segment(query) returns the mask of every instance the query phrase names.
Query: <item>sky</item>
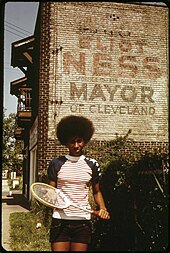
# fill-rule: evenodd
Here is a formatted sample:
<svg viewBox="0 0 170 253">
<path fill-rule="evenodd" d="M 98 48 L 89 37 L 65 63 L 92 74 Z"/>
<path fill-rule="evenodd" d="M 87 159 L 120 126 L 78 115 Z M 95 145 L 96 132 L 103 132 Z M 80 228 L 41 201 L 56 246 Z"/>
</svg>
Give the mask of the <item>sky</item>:
<svg viewBox="0 0 170 253">
<path fill-rule="evenodd" d="M 28 37 L 33 35 L 35 27 L 38 10 L 39 2 L 16 2 L 8 2 L 5 4 L 4 23 L 4 84 L 3 91 L 4 89 L 3 100 L 3 107 L 6 109 L 5 114 L 7 116 L 11 113 L 17 113 L 17 99 L 15 95 L 10 95 L 10 82 L 21 78 L 25 75 L 23 73 L 20 69 L 11 67 L 11 51 L 12 43 L 17 41 Z"/>
</svg>

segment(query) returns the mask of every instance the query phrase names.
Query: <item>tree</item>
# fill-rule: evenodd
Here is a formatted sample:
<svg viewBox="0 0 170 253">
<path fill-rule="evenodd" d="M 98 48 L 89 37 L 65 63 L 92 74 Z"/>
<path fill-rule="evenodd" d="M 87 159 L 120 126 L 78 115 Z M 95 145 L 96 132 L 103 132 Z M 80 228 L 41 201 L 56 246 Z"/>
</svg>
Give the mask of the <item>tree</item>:
<svg viewBox="0 0 170 253">
<path fill-rule="evenodd" d="M 3 170 L 16 171 L 20 176 L 22 169 L 22 159 L 23 161 L 22 155 L 23 145 L 23 141 L 19 140 L 16 140 L 14 136 L 15 124 L 15 120 L 16 114 L 14 113 L 9 114 L 9 116 L 5 116 L 5 114 L 3 111 L 3 130 L 2 149 L 2 170 L 5 171 Z"/>
</svg>

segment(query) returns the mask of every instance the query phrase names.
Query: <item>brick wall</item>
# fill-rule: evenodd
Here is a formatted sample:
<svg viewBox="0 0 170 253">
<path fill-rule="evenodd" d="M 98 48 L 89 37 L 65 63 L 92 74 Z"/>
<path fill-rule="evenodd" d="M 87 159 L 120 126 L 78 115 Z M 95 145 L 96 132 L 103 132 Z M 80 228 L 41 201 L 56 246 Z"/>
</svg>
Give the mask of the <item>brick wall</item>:
<svg viewBox="0 0 170 253">
<path fill-rule="evenodd" d="M 168 143 L 168 77 L 167 54 L 168 28 L 168 11 L 166 7 L 108 2 L 41 2 L 41 11 L 40 70 L 40 85 L 39 136 L 38 165 L 40 169 L 47 166 L 48 162 L 53 156 L 65 153 L 66 149 L 58 145 L 55 136 L 55 128 L 58 122 L 62 117 L 70 114 L 83 115 L 91 119 L 94 123 L 96 131 L 94 137 L 98 142 L 105 141 L 115 138 L 116 134 L 123 135 L 130 129 L 132 130 L 131 137 L 137 143 L 143 143 L 143 148 L 150 146 L 157 146 L 157 143 Z"/>
<path fill-rule="evenodd" d="M 40 60 L 39 81 L 39 103 L 38 124 L 38 144 L 37 155 L 38 169 L 39 171 L 45 169 L 43 168 L 47 168 L 46 159 L 48 152 L 48 142 L 47 144 L 48 138 L 48 112 L 49 90 L 49 83 L 50 61 L 49 47 L 50 43 L 50 28 L 49 30 L 51 12 L 49 3 L 44 2 L 42 9 L 41 7 L 40 28 L 40 39 L 39 37 L 40 45 Z"/>
</svg>

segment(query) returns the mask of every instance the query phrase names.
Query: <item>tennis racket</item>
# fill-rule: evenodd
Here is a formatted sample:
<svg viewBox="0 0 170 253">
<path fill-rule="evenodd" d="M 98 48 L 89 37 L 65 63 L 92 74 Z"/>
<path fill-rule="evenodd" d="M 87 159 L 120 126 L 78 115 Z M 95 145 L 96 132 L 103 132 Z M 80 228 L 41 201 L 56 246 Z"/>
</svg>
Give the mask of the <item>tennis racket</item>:
<svg viewBox="0 0 170 253">
<path fill-rule="evenodd" d="M 31 192 L 34 198 L 43 204 L 51 208 L 64 209 L 70 206 L 73 206 L 85 211 L 93 214 L 97 216 L 98 216 L 99 212 L 100 211 L 91 210 L 80 205 L 74 203 L 60 190 L 50 185 L 44 183 L 38 182 L 31 184 Z"/>
</svg>

